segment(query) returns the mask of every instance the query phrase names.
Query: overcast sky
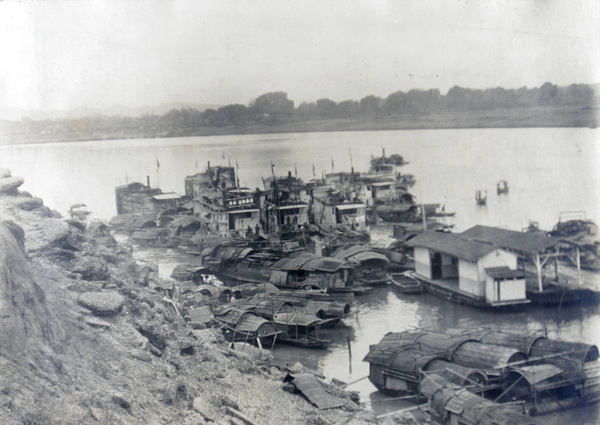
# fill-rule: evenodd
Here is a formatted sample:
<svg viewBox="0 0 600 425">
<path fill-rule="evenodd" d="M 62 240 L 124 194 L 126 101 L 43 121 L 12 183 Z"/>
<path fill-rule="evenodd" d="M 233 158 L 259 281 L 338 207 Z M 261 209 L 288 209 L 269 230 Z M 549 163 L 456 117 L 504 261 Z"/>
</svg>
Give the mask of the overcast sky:
<svg viewBox="0 0 600 425">
<path fill-rule="evenodd" d="M 276 1 L 187 0 L 181 1 L 5 1 L 0 1 L 0 106 L 45 111 L 81 107 L 136 106 L 175 102 L 246 105 L 254 98 L 266 92 L 283 91 L 297 104 L 326 97 L 337 102 L 349 99 L 358 100 L 371 94 L 383 97 L 400 90 L 439 88 L 443 95 L 454 85 L 473 88 L 539 86 L 548 81 L 560 85 L 600 82 L 600 0 L 481 1 L 448 0 Z"/>
</svg>

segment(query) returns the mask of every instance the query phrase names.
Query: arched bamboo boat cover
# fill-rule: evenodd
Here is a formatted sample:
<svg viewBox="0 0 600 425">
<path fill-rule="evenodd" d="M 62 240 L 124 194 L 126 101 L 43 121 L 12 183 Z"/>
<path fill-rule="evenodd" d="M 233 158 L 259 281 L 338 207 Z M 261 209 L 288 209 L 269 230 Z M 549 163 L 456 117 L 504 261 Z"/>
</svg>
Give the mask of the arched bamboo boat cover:
<svg viewBox="0 0 600 425">
<path fill-rule="evenodd" d="M 323 301 L 307 300 L 304 306 L 307 312 L 316 313 L 319 311 L 323 311 L 326 317 L 343 317 L 349 314 L 351 309 L 350 304 L 342 301 Z"/>
<path fill-rule="evenodd" d="M 527 359 L 526 355 L 516 349 L 509 347 L 500 346 L 478 343 L 480 342 L 467 341 L 456 348 L 451 358 L 452 361 L 460 364 L 493 369 L 503 368 L 512 363 L 523 361 Z"/>
<path fill-rule="evenodd" d="M 228 308 L 220 311 L 214 315 L 216 321 L 226 326 L 232 330 L 243 335 L 247 335 L 253 337 L 264 337 L 273 336 L 279 333 L 273 324 L 269 321 L 252 313 L 252 312 Z"/>
<path fill-rule="evenodd" d="M 311 271 L 317 271 L 333 273 L 342 268 L 350 268 L 355 266 L 346 261 L 336 258 L 319 256 L 315 254 L 304 252 L 290 254 L 288 257 L 283 258 L 276 262 L 270 267 L 274 270 L 287 271 L 296 271 L 300 270 Z"/>
<path fill-rule="evenodd" d="M 499 404 L 485 399 L 437 375 L 429 375 L 420 383 L 419 392 L 430 400 L 430 406 L 440 416 L 445 418 L 450 414 L 458 415 L 460 423 L 471 425 L 537 425 L 536 421 L 517 412 L 514 407 Z"/>
<path fill-rule="evenodd" d="M 551 355 L 559 353 L 564 353 L 564 356 L 579 363 L 584 363 L 597 361 L 599 357 L 598 346 L 582 343 L 555 340 L 551 340 L 544 338 L 542 338 L 535 341 L 532 345 L 530 353 L 530 357 L 539 357 Z"/>
<path fill-rule="evenodd" d="M 280 298 L 265 296 L 268 294 L 259 294 L 250 298 L 238 300 L 234 305 L 235 307 L 245 311 L 251 311 L 260 316 L 270 319 L 276 314 L 283 311 L 290 311 L 293 307 L 291 303 L 285 300 L 279 299 Z"/>
<path fill-rule="evenodd" d="M 575 385 L 584 385 L 586 376 L 583 369 L 569 362 L 560 362 L 560 364 L 547 363 L 514 367 L 511 371 L 524 378 L 531 390 L 537 392 Z"/>
<path fill-rule="evenodd" d="M 390 263 L 389 259 L 384 255 L 380 253 L 375 251 L 371 248 L 364 246 L 355 246 L 339 251 L 335 256 L 335 258 L 345 259 L 345 260 L 353 262 L 360 263 L 368 261 L 380 261 L 386 263 Z"/>
<path fill-rule="evenodd" d="M 414 341 L 418 334 L 409 332 L 397 333 L 389 332 L 391 333 L 386 334 L 378 344 L 371 345 L 368 353 L 363 360 L 372 364 L 385 367 L 391 366 L 396 356 L 399 352 L 413 346 Z"/>
<path fill-rule="evenodd" d="M 294 312 L 284 312 L 276 314 L 273 319 L 274 324 L 279 325 L 291 326 L 312 327 L 320 326 L 324 322 L 315 316 L 296 311 Z"/>
</svg>

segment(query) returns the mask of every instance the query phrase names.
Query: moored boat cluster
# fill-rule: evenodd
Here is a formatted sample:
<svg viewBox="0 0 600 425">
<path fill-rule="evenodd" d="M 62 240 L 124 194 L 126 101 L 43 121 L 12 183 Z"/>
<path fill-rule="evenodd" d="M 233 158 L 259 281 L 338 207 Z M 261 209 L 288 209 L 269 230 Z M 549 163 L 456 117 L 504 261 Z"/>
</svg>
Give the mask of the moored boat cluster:
<svg viewBox="0 0 600 425">
<path fill-rule="evenodd" d="M 402 296 L 428 292 L 454 302 L 490 309 L 527 309 L 539 304 L 564 306 L 569 303 L 598 302 L 598 293 L 566 279 L 558 270 L 568 259 L 577 265 L 578 276 L 583 264 L 580 252 L 597 254 L 597 248 L 584 250 L 573 235 L 550 234 L 534 229 L 522 232 L 478 225 L 460 233 L 452 233 L 452 226 L 436 219 L 453 215 L 437 204 L 420 205 L 408 190 L 414 179 L 397 171 L 405 162 L 399 155 L 373 159 L 368 173 L 332 173 L 306 183 L 291 174 L 263 179 L 264 189 L 240 188 L 235 168 L 208 165 L 206 171 L 185 178 L 185 195 L 167 194 L 146 184 L 132 183 L 116 188 L 118 215 L 111 220 L 111 229 L 126 233 L 134 244 L 153 247 L 176 247 L 197 257 L 195 264 L 182 264 L 173 270 L 171 284 L 152 279 L 154 287 L 169 294 L 182 315 L 193 327 L 220 326 L 228 341 L 250 343 L 263 349 L 279 342 L 314 348 L 327 346 L 328 341 L 320 336 L 321 328 L 334 326 L 354 311 L 355 297 L 379 285 L 389 285 Z M 446 401 L 468 389 L 470 404 L 480 403 L 482 411 L 497 409 L 498 403 L 519 398 L 532 405 L 528 412 L 541 411 L 546 399 L 564 390 L 562 386 L 543 382 L 554 379 L 578 389 L 577 402 L 596 401 L 596 376 L 591 357 L 572 371 L 566 364 L 571 348 L 552 346 L 562 360 L 547 361 L 544 355 L 497 342 L 489 345 L 487 339 L 517 340 L 517 336 L 488 330 L 477 333 L 387 335 L 365 358 L 371 365 L 371 381 L 381 390 L 407 391 L 427 396 L 434 410 L 449 421 L 453 413 L 434 400 L 445 392 Z M 383 222 L 392 222 L 394 243 L 384 249 L 370 243 L 369 228 Z M 458 362 L 471 351 L 476 354 L 487 350 L 507 359 L 472 358 Z M 508 196 L 508 184 L 503 181 L 497 195 Z M 576 382 L 563 377 L 574 374 Z"/>
</svg>

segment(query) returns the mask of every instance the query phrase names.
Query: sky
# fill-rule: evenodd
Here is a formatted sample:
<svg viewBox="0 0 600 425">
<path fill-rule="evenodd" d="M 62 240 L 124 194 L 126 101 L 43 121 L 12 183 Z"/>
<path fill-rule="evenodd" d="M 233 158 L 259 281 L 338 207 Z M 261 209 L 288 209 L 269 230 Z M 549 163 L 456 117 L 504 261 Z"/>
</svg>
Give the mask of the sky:
<svg viewBox="0 0 600 425">
<path fill-rule="evenodd" d="M 26 1 L 0 0 L 0 108 L 48 111 L 80 108 L 106 108 L 116 104 L 133 107 L 174 102 L 186 102 L 222 105 L 237 103 L 246 105 L 263 93 L 283 90 L 296 105 L 326 97 L 337 102 L 373 95 L 384 97 L 401 90 L 438 88 L 444 95 L 452 85 L 473 88 L 507 87 L 538 87 L 547 81 L 561 86 L 576 83 L 600 84 L 600 0 L 491 0 L 481 1 L 449 0 L 407 0 L 251 1 L 213 0 Z"/>
</svg>

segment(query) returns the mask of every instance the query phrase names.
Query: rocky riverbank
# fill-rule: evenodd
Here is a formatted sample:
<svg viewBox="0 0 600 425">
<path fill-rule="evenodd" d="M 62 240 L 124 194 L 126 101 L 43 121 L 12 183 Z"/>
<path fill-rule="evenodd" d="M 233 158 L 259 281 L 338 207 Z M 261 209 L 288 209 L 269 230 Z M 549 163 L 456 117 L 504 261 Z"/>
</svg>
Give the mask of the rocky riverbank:
<svg viewBox="0 0 600 425">
<path fill-rule="evenodd" d="M 322 381 L 325 390 L 343 402 L 340 408 L 320 410 L 285 382 L 285 378 L 301 371 L 301 365 L 272 365 L 268 359 L 254 360 L 230 348 L 216 328 L 194 330 L 187 326 L 167 297 L 149 287 L 145 281 L 127 273 L 126 260 L 108 253 L 96 245 L 80 221 L 63 219 L 40 200 L 18 189 L 24 179 L 11 176 L 9 170 L 0 170 L 0 389 L 0 422 L 4 424 L 78 424 L 87 423 L 110 424 L 242 424 L 369 424 L 378 423 L 372 412 L 363 410 L 340 386 Z M 397 423 L 394 419 L 386 418 L 387 423 Z"/>
</svg>

